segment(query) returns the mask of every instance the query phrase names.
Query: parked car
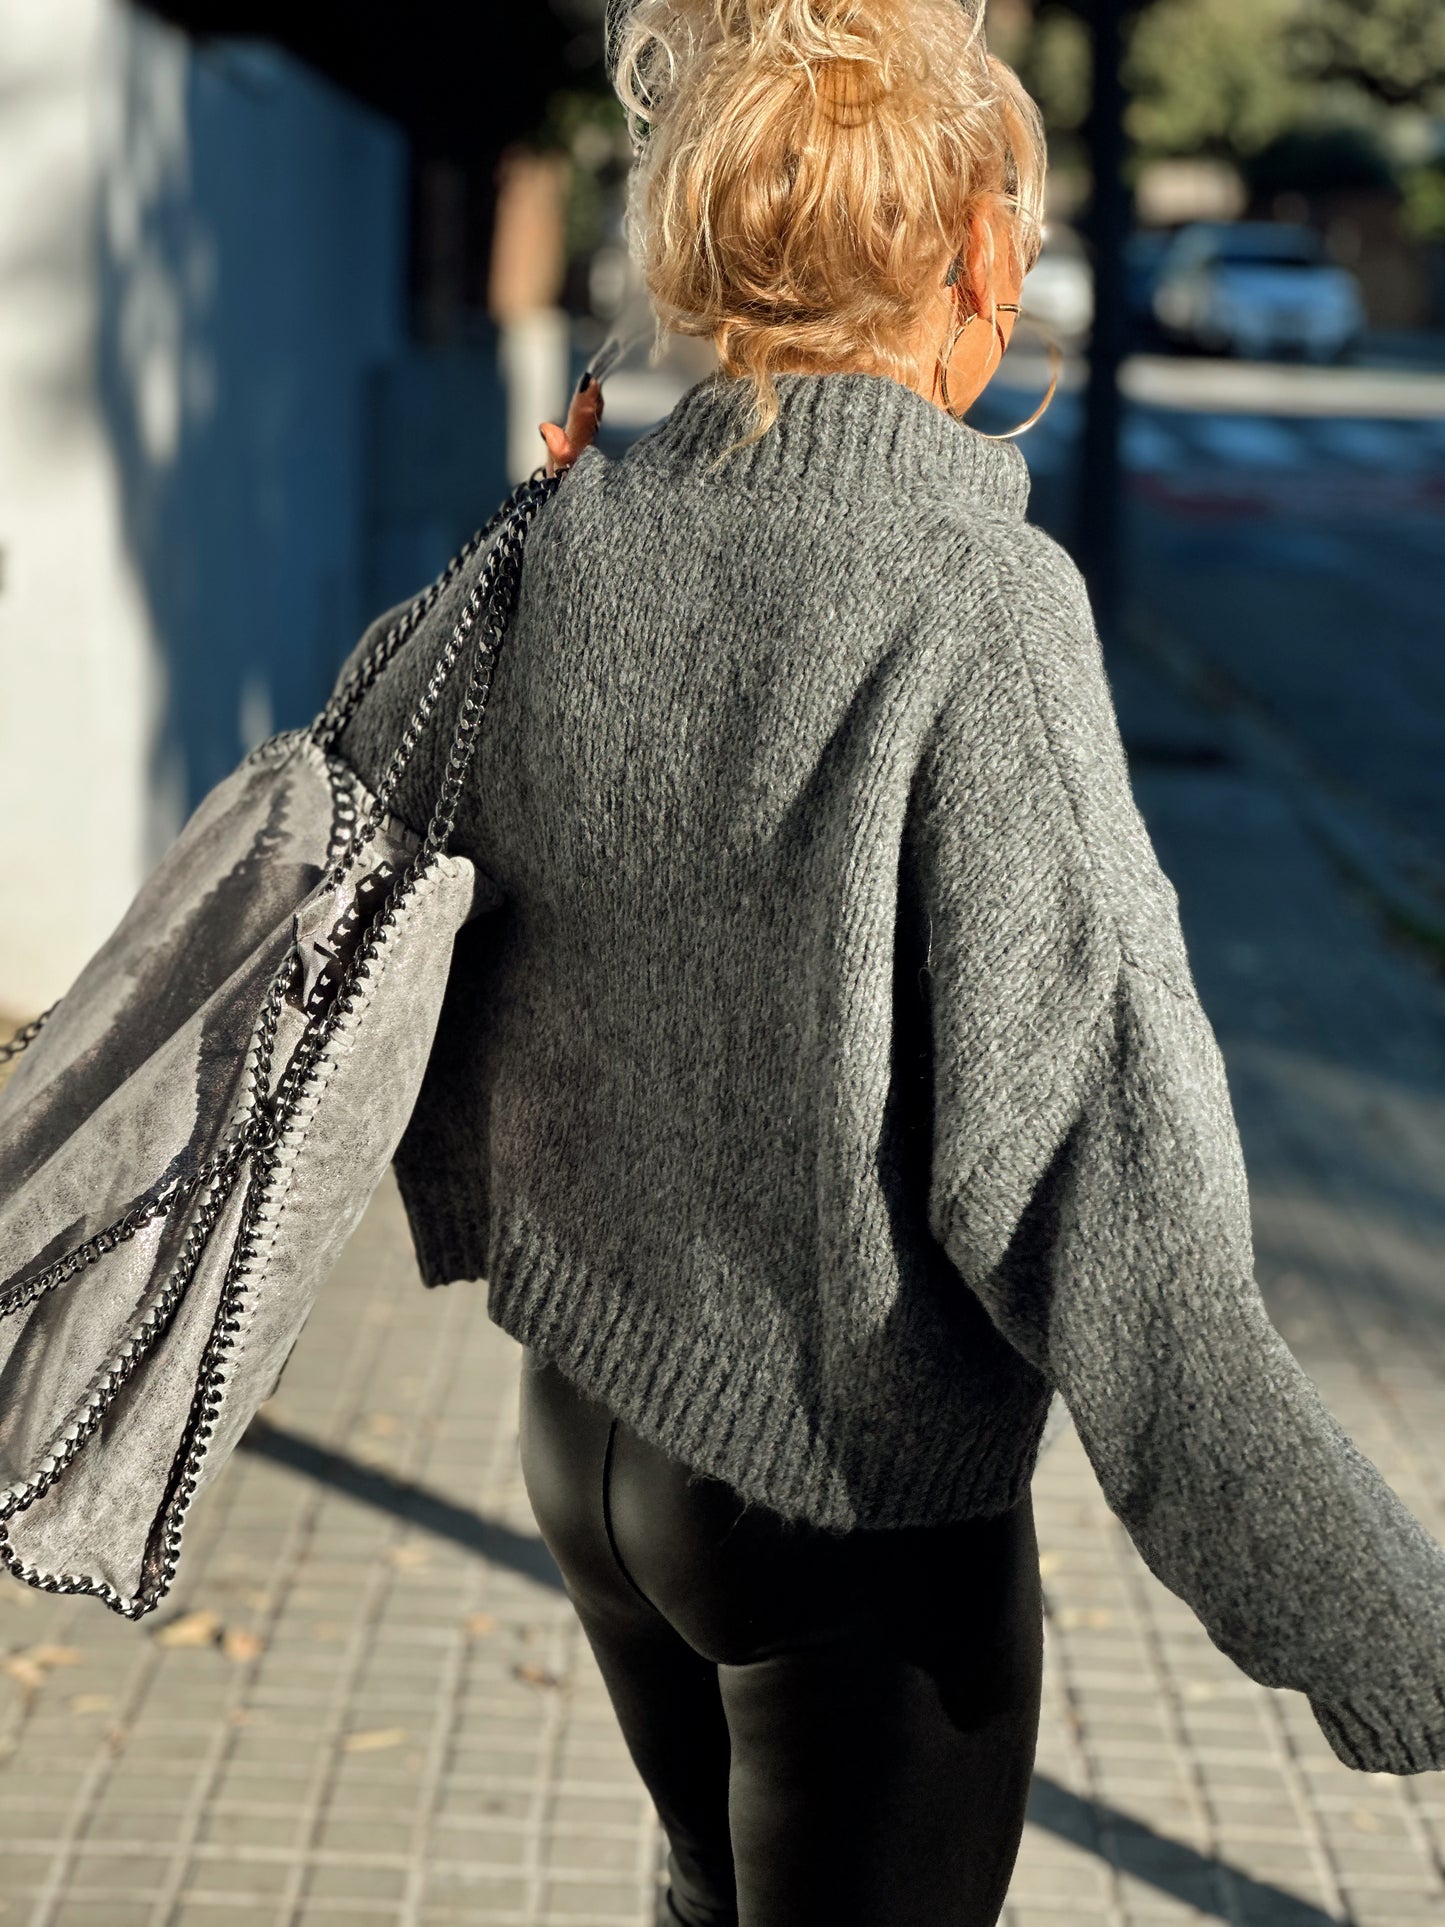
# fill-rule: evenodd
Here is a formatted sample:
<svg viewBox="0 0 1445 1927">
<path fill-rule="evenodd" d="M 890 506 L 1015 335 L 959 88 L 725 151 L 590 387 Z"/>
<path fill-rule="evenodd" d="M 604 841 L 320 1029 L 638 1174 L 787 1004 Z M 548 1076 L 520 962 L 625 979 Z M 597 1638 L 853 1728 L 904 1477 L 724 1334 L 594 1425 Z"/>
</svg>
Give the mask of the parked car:
<svg viewBox="0 0 1445 1927">
<path fill-rule="evenodd" d="M 1343 359 L 1357 348 L 1366 323 L 1358 278 L 1331 259 L 1319 231 L 1302 223 L 1247 221 L 1226 223 L 1194 222 L 1179 229 L 1160 263 L 1153 299 L 1153 313 L 1167 341 L 1208 351 L 1252 357 L 1295 351 L 1312 362 Z"/>
<path fill-rule="evenodd" d="M 1063 340 L 1076 341 L 1087 334 L 1093 319 L 1093 273 L 1077 230 L 1062 223 L 1050 222 L 1045 226 L 1040 257 L 1024 279 L 1020 294 L 1020 307 L 1052 328 Z"/>
</svg>

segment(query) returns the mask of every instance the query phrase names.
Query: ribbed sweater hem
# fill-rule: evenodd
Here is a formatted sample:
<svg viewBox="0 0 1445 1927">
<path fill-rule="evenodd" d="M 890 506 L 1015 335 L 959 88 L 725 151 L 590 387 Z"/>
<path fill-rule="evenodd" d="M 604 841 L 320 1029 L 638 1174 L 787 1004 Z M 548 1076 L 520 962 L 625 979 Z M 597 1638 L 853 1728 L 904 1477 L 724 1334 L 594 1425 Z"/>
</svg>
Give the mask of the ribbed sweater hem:
<svg viewBox="0 0 1445 1927">
<path fill-rule="evenodd" d="M 777 1376 L 777 1362 L 764 1345 L 726 1355 L 711 1352 L 655 1318 L 627 1280 L 573 1258 L 521 1214 L 500 1213 L 493 1220 L 486 1272 L 489 1316 L 500 1328 L 553 1363 L 579 1389 L 600 1401 L 638 1435 L 696 1471 L 724 1480 L 751 1502 L 827 1531 L 925 1526 L 997 1514 L 1017 1504 L 1029 1489 L 1048 1412 L 1048 1392 L 1020 1419 L 1016 1401 L 1005 1410 L 981 1411 L 976 1437 L 941 1437 L 931 1455 L 914 1453 L 906 1465 L 886 1453 L 863 1451 L 846 1470 L 818 1450 L 816 1416 Z M 586 1307 L 586 1330 L 579 1331 L 578 1307 Z"/>
</svg>

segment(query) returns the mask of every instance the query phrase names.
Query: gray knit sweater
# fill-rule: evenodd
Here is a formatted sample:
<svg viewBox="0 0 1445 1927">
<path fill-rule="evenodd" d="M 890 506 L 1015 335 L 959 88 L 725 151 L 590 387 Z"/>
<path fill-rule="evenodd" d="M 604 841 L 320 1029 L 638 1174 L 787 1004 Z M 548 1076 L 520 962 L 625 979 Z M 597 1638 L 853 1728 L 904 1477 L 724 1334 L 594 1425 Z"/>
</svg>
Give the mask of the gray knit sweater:
<svg viewBox="0 0 1445 1927">
<path fill-rule="evenodd" d="M 529 533 L 516 616 L 497 662 L 474 782 L 453 843 L 494 878 L 501 901 L 463 930 L 430 1069 L 395 1165 L 426 1283 L 485 1278 L 491 1317 L 663 1449 L 785 1515 L 839 1530 L 953 1521 L 1010 1507 L 1028 1488 L 1051 1395 L 1059 1390 L 1111 1508 L 1152 1570 L 1251 1679 L 1304 1692 L 1341 1761 L 1400 1774 L 1445 1768 L 1445 1556 L 1331 1415 L 1270 1321 L 1254 1280 L 1248 1190 L 1223 1062 L 1191 976 L 1172 890 L 1136 808 L 1086 589 L 1065 550 L 1025 518 L 1029 472 L 1017 444 L 990 442 L 890 378 L 849 373 L 783 376 L 781 421 L 714 475 L 705 466 L 740 430 L 740 384 L 709 377 L 618 459 L 587 448 Z M 341 748 L 374 783 L 461 603 L 454 587 L 368 697 Z M 440 776 L 437 753 L 418 758 L 399 809 L 420 825 Z"/>
</svg>

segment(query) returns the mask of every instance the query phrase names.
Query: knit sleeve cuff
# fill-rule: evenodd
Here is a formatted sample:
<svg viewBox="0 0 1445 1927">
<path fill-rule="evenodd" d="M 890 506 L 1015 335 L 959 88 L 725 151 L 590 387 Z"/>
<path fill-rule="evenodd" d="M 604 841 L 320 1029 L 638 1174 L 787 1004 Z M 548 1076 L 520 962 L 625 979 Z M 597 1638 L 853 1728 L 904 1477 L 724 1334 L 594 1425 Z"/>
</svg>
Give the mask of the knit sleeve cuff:
<svg viewBox="0 0 1445 1927">
<path fill-rule="evenodd" d="M 1347 1766 L 1356 1770 L 1406 1775 L 1445 1769 L 1445 1678 L 1438 1684 L 1424 1686 L 1414 1695 L 1378 1700 L 1362 1697 L 1329 1701 L 1310 1697 L 1311 1708 L 1335 1755 Z"/>
<path fill-rule="evenodd" d="M 471 1200 L 476 1188 L 475 1175 L 426 1173 L 423 1178 L 405 1159 L 397 1159 L 393 1168 L 407 1218 L 422 1282 L 427 1289 L 485 1277 L 488 1221 L 481 1199 Z"/>
</svg>

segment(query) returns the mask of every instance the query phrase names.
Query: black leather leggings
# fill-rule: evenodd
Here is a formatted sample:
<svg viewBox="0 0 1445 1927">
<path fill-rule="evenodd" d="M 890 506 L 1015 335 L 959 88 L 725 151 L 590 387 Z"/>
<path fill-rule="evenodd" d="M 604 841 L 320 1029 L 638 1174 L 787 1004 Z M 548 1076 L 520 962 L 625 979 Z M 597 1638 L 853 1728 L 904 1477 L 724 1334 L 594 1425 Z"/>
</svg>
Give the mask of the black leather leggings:
<svg viewBox="0 0 1445 1927">
<path fill-rule="evenodd" d="M 934 1527 L 827 1534 L 743 1502 L 728 1484 L 688 1472 L 575 1389 L 554 1365 L 523 1351 L 520 1452 L 527 1494 L 597 1661 L 625 1740 L 669 1839 L 667 1908 L 684 1927 L 996 1927 L 1019 1850 L 1037 1739 L 1043 1654 L 1042 1599 L 1030 1494 L 1002 1516 Z"/>
</svg>

